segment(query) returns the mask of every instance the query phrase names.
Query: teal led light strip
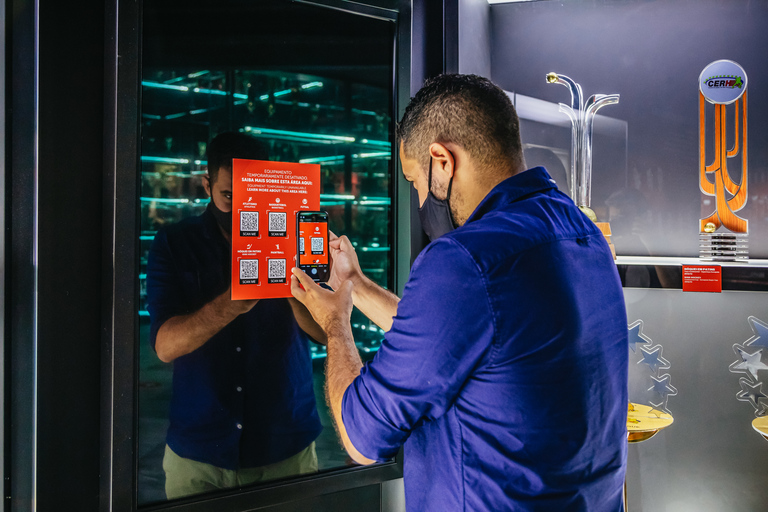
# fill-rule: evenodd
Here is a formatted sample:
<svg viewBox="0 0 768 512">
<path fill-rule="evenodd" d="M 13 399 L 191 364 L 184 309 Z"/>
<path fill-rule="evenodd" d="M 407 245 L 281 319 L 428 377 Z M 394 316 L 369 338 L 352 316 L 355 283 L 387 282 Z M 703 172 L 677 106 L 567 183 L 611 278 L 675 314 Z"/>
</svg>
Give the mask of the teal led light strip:
<svg viewBox="0 0 768 512">
<path fill-rule="evenodd" d="M 140 160 L 147 162 L 163 163 L 176 164 L 187 164 L 191 161 L 189 159 L 179 158 L 160 157 L 152 156 L 146 156 L 142 155 Z"/>
<path fill-rule="evenodd" d="M 330 143 L 346 143 L 356 142 L 354 137 L 330 135 L 301 132 L 246 126 L 242 131 L 255 135 L 267 135 L 291 137 L 298 139 L 303 139 L 309 141 L 327 141 Z"/>
</svg>

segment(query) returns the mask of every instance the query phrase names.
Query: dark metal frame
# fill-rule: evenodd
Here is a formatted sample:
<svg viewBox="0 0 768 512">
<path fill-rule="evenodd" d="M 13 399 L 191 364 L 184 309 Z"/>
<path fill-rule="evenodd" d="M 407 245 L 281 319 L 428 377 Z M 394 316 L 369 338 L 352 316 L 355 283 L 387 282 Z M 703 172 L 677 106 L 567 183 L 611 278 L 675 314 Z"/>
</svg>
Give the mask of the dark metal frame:
<svg viewBox="0 0 768 512">
<path fill-rule="evenodd" d="M 138 212 L 139 128 L 138 107 L 141 96 L 141 2 L 129 0 L 114 0 L 107 5 L 105 20 L 105 115 L 103 248 L 102 397 L 100 509 L 124 512 L 137 511 L 137 342 L 138 324 L 136 312 L 138 301 L 136 257 L 138 253 Z M 141 510 L 233 511 L 262 509 L 270 506 L 375 484 L 402 477 L 402 452 L 394 462 L 368 467 L 342 469 L 308 477 L 235 491 L 141 507 Z M 334 0 L 297 0 L 305 3 L 397 23 L 394 49 L 393 103 L 400 115 L 409 99 L 410 81 L 410 2 L 402 1 L 400 12 L 353 2 Z M 393 167 L 393 226 L 394 282 L 400 291 L 406 282 L 410 264 L 410 192 L 407 182 L 400 178 L 399 164 Z M 393 146 L 392 163 L 398 162 L 397 149 Z"/>
</svg>

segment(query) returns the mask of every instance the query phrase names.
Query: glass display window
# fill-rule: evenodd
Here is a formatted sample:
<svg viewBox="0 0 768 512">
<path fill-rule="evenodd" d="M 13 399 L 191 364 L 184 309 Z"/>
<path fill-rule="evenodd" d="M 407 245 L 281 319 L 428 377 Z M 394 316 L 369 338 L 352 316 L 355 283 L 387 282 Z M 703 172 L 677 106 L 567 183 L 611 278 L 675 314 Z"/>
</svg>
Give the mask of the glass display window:
<svg viewBox="0 0 768 512">
<path fill-rule="evenodd" d="M 144 6 L 140 123 L 140 155 L 138 357 L 138 506 L 168 500 L 166 474 L 175 459 L 169 458 L 170 418 L 186 414 L 173 408 L 174 393 L 186 393 L 174 379 L 179 364 L 161 362 L 150 343 L 151 320 L 152 268 L 147 269 L 158 233 L 203 215 L 211 201 L 206 191 L 210 141 L 223 132 L 236 132 L 259 142 L 269 160 L 321 165 L 320 207 L 328 213 L 329 230 L 348 236 L 356 249 L 364 272 L 385 288 L 394 289 L 393 194 L 396 166 L 393 156 L 394 61 L 392 51 L 395 23 L 294 3 L 277 1 L 252 4 L 195 2 L 161 2 Z M 307 342 L 309 381 L 297 385 L 311 388 L 322 430 L 309 447 L 316 458 L 315 467 L 267 473 L 252 484 L 322 473 L 354 466 L 339 442 L 323 396 L 325 346 Z M 355 309 L 351 319 L 355 340 L 364 361 L 371 359 L 382 341 L 383 331 Z M 237 393 L 264 394 L 291 395 L 283 389 L 246 390 L 237 385 Z M 189 25 L 190 20 L 223 28 L 219 31 L 199 31 Z M 257 426 L 265 437 L 261 445 L 270 445 L 267 417 Z M 169 497 L 192 496 L 213 491 L 202 487 Z M 206 269 L 194 270 L 200 287 L 205 287 Z M 246 20 L 271 20 L 257 31 Z M 335 27 L 336 38 L 325 37 L 329 27 Z M 248 454 L 241 453 L 239 465 L 247 465 Z M 220 490 L 241 487 L 242 483 L 221 486 Z M 250 427 L 237 422 L 237 430 Z M 222 409 L 222 418 L 232 411 Z"/>
</svg>

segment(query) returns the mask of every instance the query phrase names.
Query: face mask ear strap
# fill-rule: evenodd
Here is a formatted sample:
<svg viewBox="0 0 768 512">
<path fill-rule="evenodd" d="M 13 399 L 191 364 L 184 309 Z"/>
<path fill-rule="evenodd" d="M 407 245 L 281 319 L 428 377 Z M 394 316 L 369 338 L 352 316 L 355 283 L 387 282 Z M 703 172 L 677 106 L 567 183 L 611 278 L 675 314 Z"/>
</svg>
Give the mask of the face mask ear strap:
<svg viewBox="0 0 768 512">
<path fill-rule="evenodd" d="M 430 157 L 429 169 L 428 176 L 428 192 L 431 192 L 431 186 L 432 170 L 432 166 L 433 160 L 431 156 Z"/>
<path fill-rule="evenodd" d="M 452 187 L 453 178 L 454 176 L 452 175 L 449 181 L 449 184 L 447 192 L 446 201 L 449 201 L 450 199 Z M 453 156 L 454 162 L 454 174 L 455 172 L 455 156 L 451 153 L 452 158 Z"/>
</svg>

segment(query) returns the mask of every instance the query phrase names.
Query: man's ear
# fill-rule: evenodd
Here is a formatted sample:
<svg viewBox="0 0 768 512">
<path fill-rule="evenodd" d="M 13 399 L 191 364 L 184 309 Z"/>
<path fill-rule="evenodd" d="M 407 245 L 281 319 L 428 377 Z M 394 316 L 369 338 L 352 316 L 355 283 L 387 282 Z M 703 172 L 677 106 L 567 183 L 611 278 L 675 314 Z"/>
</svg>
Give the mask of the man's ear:
<svg viewBox="0 0 768 512">
<path fill-rule="evenodd" d="M 455 166 L 455 162 L 454 155 L 442 143 L 432 143 L 429 148 L 430 155 L 432 158 L 432 169 L 433 175 L 441 173 L 445 174 L 445 178 L 449 179 L 453 177 Z"/>
<path fill-rule="evenodd" d="M 209 197 L 212 197 L 212 193 L 210 176 L 209 175 L 205 175 L 204 177 L 203 175 L 203 186 L 206 193 Z"/>
</svg>

